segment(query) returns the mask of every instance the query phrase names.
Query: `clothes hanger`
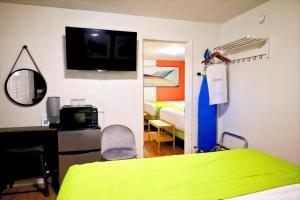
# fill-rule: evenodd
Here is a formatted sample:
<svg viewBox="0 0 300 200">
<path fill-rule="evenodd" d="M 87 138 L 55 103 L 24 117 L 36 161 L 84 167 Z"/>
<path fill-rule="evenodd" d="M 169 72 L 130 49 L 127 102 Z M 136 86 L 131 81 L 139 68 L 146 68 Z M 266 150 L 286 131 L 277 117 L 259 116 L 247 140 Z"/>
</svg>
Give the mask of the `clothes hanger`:
<svg viewBox="0 0 300 200">
<path fill-rule="evenodd" d="M 226 63 L 228 63 L 232 62 L 231 60 L 222 55 L 218 52 L 214 52 L 208 59 L 202 61 L 201 63 L 204 63 L 206 65 L 215 57 L 222 61 Z"/>
</svg>

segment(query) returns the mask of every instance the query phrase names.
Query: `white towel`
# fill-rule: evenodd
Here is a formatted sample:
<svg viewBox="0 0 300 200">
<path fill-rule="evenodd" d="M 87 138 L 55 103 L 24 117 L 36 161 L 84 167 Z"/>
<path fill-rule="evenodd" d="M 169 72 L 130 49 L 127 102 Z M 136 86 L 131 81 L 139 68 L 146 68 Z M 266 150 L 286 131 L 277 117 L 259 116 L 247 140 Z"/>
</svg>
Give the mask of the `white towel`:
<svg viewBox="0 0 300 200">
<path fill-rule="evenodd" d="M 227 88 L 226 69 L 226 65 L 223 63 L 219 64 L 213 64 L 209 66 L 208 67 L 206 71 L 207 79 L 208 83 L 209 97 L 210 105 L 215 104 L 220 104 L 225 103 L 228 101 L 227 98 Z"/>
</svg>

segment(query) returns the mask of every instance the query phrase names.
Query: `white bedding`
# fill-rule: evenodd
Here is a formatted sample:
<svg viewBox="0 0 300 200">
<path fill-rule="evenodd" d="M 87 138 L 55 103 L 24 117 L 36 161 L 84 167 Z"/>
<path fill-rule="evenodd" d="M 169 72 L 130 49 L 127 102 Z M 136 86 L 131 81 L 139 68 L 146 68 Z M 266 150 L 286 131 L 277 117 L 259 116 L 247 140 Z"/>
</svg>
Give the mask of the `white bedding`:
<svg viewBox="0 0 300 200">
<path fill-rule="evenodd" d="M 300 200 L 300 184 L 292 184 L 294 185 L 290 185 L 272 189 L 264 191 L 246 195 L 241 196 L 233 198 L 227 199 L 230 200 Z"/>
<path fill-rule="evenodd" d="M 160 110 L 160 119 L 164 121 L 168 122 L 174 125 L 177 130 L 184 131 L 185 124 L 185 120 L 184 113 L 183 111 L 176 110 L 171 108 L 165 107 Z"/>
<path fill-rule="evenodd" d="M 155 104 L 154 104 L 150 102 L 144 102 L 144 112 L 146 112 L 151 116 L 156 116 L 157 113 L 156 110 Z"/>
<path fill-rule="evenodd" d="M 145 103 L 144 101 L 144 112 L 146 112 L 151 116 L 156 116 L 157 114 L 157 112 L 155 104 L 151 102 L 146 101 Z M 178 106 L 184 106 L 184 101 L 164 101 L 170 103 L 171 103 Z"/>
</svg>

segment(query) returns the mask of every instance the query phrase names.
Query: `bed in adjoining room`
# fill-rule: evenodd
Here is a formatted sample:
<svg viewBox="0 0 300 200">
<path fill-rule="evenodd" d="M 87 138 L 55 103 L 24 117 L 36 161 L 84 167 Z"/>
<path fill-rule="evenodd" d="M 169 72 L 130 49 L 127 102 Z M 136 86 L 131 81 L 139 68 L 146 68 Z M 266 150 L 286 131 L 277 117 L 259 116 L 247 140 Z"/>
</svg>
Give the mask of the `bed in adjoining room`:
<svg viewBox="0 0 300 200">
<path fill-rule="evenodd" d="M 237 200 L 247 199 L 247 195 L 255 195 L 257 200 L 260 195 L 272 195 L 267 199 L 272 199 L 273 194 L 284 196 L 285 199 L 296 200 L 300 198 L 300 166 L 259 151 L 250 149 L 242 149 L 240 150 L 232 150 L 217 152 L 181 155 L 151 158 L 125 160 L 105 162 L 98 162 L 80 165 L 74 165 L 69 169 L 60 189 L 57 200 L 114 200 L 118 199 L 129 200 L 210 200 L 234 198 Z M 288 194 L 281 191 L 289 191 Z"/>
<path fill-rule="evenodd" d="M 185 117 L 185 102 L 183 101 L 146 101 L 148 102 L 144 102 L 144 112 L 148 114 L 144 117 L 148 119 L 146 120 L 155 119 L 159 119 L 164 121 L 175 126 L 176 132 L 176 137 L 182 139 L 180 140 L 184 140 Z M 172 130 L 165 129 L 168 130 L 166 131 L 172 132 Z"/>
<path fill-rule="evenodd" d="M 181 107 L 184 109 L 178 109 L 179 107 L 176 108 L 172 107 L 165 107 L 160 110 L 160 119 L 164 121 L 174 125 L 176 130 L 176 137 L 182 139 L 180 140 L 184 140 L 185 119 L 184 105 L 185 104 L 181 104 Z M 169 130 L 170 132 L 172 131 L 170 130 Z"/>
<path fill-rule="evenodd" d="M 163 108 L 167 107 L 171 107 L 179 109 L 182 109 L 179 107 L 182 107 L 182 105 L 184 110 L 184 101 L 145 101 L 144 104 L 144 112 L 148 114 L 150 116 L 147 116 L 149 121 L 149 119 L 155 120 L 153 119 L 160 119 L 160 110 Z"/>
</svg>

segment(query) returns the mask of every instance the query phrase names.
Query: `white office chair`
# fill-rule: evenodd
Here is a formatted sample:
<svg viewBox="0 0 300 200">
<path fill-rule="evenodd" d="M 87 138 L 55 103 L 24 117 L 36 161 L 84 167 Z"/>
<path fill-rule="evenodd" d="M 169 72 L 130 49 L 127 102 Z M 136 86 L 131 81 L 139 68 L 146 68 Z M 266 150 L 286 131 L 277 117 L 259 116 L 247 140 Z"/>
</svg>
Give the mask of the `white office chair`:
<svg viewBox="0 0 300 200">
<path fill-rule="evenodd" d="M 122 125 L 116 124 L 115 125 L 111 125 L 103 129 L 101 136 L 101 159 L 104 160 L 120 160 L 127 159 L 136 158 L 137 155 L 136 150 L 136 145 L 134 135 L 132 131 L 127 127 Z"/>
</svg>

